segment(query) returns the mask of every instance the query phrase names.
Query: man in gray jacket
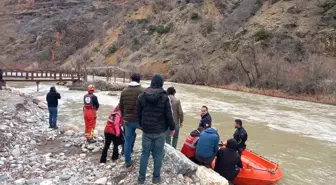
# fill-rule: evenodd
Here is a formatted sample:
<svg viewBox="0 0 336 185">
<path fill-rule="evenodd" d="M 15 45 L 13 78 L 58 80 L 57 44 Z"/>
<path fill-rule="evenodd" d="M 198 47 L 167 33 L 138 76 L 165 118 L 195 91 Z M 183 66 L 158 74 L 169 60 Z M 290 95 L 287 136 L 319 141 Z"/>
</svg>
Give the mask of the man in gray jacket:
<svg viewBox="0 0 336 185">
<path fill-rule="evenodd" d="M 175 148 L 175 150 L 177 145 L 179 133 L 179 128 L 183 126 L 182 124 L 183 122 L 184 117 L 182 108 L 180 100 L 175 97 L 176 91 L 174 87 L 169 87 L 167 90 L 172 106 L 173 111 L 173 115 L 175 124 L 175 135 L 174 133 L 172 144 L 171 143 L 171 141 L 170 130 L 167 131 L 166 139 L 166 143 L 171 145 Z"/>
</svg>

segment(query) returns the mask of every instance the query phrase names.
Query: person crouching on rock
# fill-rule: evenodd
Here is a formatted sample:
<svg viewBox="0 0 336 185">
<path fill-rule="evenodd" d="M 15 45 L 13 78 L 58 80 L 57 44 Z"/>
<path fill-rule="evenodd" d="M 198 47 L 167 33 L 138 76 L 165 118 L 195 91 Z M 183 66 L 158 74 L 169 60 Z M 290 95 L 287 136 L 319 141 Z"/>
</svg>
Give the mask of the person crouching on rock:
<svg viewBox="0 0 336 185">
<path fill-rule="evenodd" d="M 121 129 L 123 122 L 120 109 L 118 105 L 113 111 L 110 115 L 105 127 L 104 131 L 105 141 L 104 149 L 103 149 L 100 161 L 100 163 L 106 163 L 106 159 L 108 150 L 110 146 L 111 142 L 113 142 L 113 149 L 112 160 L 115 161 L 119 158 L 118 146 L 123 144 L 124 143 L 122 134 Z"/>
<path fill-rule="evenodd" d="M 181 154 L 182 153 L 192 161 L 196 163 L 197 163 L 196 159 L 195 158 L 196 152 L 196 148 L 199 137 L 202 131 L 204 131 L 204 129 L 203 127 L 199 127 L 198 129 L 192 131 L 188 137 L 187 137 L 185 142 L 181 150 Z"/>
<path fill-rule="evenodd" d="M 88 95 L 87 93 L 84 97 L 84 111 L 85 131 L 85 135 L 88 143 L 95 143 L 96 141 L 95 139 L 94 141 L 93 135 L 96 124 L 96 120 L 97 116 L 96 115 L 96 111 L 98 110 L 99 106 L 98 98 L 93 94 L 96 90 L 95 86 L 91 85 L 89 85 L 88 88 Z"/>
<path fill-rule="evenodd" d="M 218 150 L 219 136 L 216 129 L 214 128 L 207 128 L 201 133 L 196 147 L 196 159 L 200 165 L 204 165 L 206 167 L 210 168 L 211 166 L 211 164 L 216 155 Z"/>
</svg>

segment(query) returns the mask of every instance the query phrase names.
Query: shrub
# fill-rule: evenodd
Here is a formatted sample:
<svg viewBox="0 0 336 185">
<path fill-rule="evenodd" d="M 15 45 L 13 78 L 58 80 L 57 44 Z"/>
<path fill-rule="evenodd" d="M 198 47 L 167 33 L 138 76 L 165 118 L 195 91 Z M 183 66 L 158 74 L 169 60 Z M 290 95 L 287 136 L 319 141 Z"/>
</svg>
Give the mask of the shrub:
<svg viewBox="0 0 336 185">
<path fill-rule="evenodd" d="M 323 13 L 327 12 L 328 11 L 334 7 L 335 5 L 336 7 L 336 1 L 334 0 L 328 0 L 326 1 L 319 6 L 322 8 L 323 8 Z"/>
<path fill-rule="evenodd" d="M 168 33 L 170 30 L 172 26 L 172 23 L 171 23 L 166 26 L 161 25 L 157 26 L 152 25 L 148 27 L 149 32 L 154 33 L 152 32 L 156 32 L 160 34 Z"/>
<path fill-rule="evenodd" d="M 116 46 L 114 45 L 108 48 L 108 54 L 112 54 L 116 52 L 117 50 Z"/>
<path fill-rule="evenodd" d="M 201 18 L 199 14 L 197 13 L 192 13 L 191 15 L 191 19 L 194 20 L 199 20 Z"/>
<path fill-rule="evenodd" d="M 145 24 L 149 22 L 147 19 L 138 19 L 135 21 L 139 24 L 145 23 Z"/>
<path fill-rule="evenodd" d="M 258 30 L 253 36 L 254 37 L 256 41 L 267 40 L 271 38 L 272 36 L 272 34 L 267 30 L 263 28 L 263 29 Z"/>
<path fill-rule="evenodd" d="M 155 28 L 157 29 L 155 31 L 160 34 L 168 33 L 170 30 L 172 26 L 172 24 L 171 22 L 168 26 L 163 26 L 161 25 Z"/>
</svg>

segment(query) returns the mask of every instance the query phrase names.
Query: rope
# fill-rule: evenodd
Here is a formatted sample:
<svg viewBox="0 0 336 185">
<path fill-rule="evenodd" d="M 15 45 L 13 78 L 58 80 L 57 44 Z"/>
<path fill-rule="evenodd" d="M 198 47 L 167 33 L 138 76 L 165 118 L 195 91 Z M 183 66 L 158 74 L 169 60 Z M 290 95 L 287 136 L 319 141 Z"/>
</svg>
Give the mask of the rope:
<svg viewBox="0 0 336 185">
<path fill-rule="evenodd" d="M 268 172 L 274 175 L 275 175 L 276 172 L 278 168 L 278 163 L 276 167 L 277 168 L 270 170 L 261 169 L 255 168 L 251 168 L 255 170 Z"/>
</svg>

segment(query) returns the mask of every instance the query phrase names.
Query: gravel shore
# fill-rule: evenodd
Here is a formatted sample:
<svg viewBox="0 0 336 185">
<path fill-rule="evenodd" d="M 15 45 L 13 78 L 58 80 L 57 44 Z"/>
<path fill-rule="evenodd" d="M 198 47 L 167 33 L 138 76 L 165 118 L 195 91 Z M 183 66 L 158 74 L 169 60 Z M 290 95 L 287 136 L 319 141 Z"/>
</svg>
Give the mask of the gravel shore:
<svg viewBox="0 0 336 185">
<path fill-rule="evenodd" d="M 0 146 L 0 184 L 7 185 L 78 185 L 105 184 L 112 185 L 116 184 L 120 185 L 124 184 L 126 185 L 137 184 L 137 179 L 139 167 L 139 161 L 141 146 L 141 142 L 137 140 L 133 155 L 135 163 L 132 167 L 126 168 L 122 157 L 116 162 L 112 162 L 109 157 L 107 164 L 99 164 L 100 155 L 103 145 L 103 137 L 99 136 L 97 138 L 98 142 L 94 144 L 86 144 L 83 133 L 79 132 L 75 125 L 59 123 L 59 129 L 55 130 L 49 129 L 47 111 L 45 103 L 19 92 L 10 89 L 8 90 L 0 91 L 0 137 L 1 141 Z M 177 185 L 190 184 L 200 185 L 203 184 L 227 184 L 227 181 L 211 170 L 200 167 L 189 160 L 178 151 L 167 145 L 165 147 L 166 152 L 162 172 L 162 184 L 166 185 L 171 184 Z M 151 180 L 153 169 L 152 159 L 150 159 L 146 184 L 152 184 Z M 71 124 L 71 119 L 67 121 Z"/>
</svg>

